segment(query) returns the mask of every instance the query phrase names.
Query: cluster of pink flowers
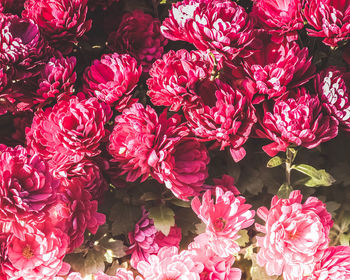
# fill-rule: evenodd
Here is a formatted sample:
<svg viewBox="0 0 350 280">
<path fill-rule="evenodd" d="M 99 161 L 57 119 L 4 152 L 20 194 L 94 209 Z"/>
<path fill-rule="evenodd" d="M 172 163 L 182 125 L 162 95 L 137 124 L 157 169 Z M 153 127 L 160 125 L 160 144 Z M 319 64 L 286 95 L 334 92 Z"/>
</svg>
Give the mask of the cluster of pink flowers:
<svg viewBox="0 0 350 280">
<path fill-rule="evenodd" d="M 350 135 L 350 70 L 348 49 L 341 49 L 350 37 L 350 2 L 338 0 L 254 0 L 251 13 L 232 0 L 183 0 L 172 4 L 166 18 L 161 22 L 157 15 L 126 5 L 126 12 L 111 26 L 102 43 L 95 47 L 92 32 L 94 27 L 89 13 L 105 11 L 110 7 L 125 4 L 123 0 L 0 0 L 0 118 L 11 120 L 13 128 L 5 144 L 0 144 L 0 279 L 21 280 L 81 280 L 85 276 L 72 270 L 63 258 L 84 244 L 86 231 L 94 235 L 106 221 L 106 215 L 99 212 L 99 205 L 111 183 L 119 191 L 115 178 L 125 182 L 142 182 L 153 179 L 165 186 L 164 191 L 151 203 L 166 206 L 169 201 L 186 204 L 191 201 L 192 210 L 205 226 L 205 232 L 200 234 L 183 250 L 179 250 L 182 237 L 181 228 L 174 223 L 167 235 L 156 227 L 156 223 L 147 207 L 141 206 L 142 213 L 134 227 L 124 238 L 131 265 L 139 274 L 120 268 L 112 277 L 100 271 L 93 276 L 95 280 L 241 280 L 242 271 L 233 266 L 241 249 L 237 242 L 241 230 L 253 226 L 255 212 L 234 185 L 233 178 L 227 175 L 208 183 L 212 150 L 227 150 L 236 163 L 247 155 L 246 144 L 250 138 L 261 138 L 270 142 L 261 148 L 272 157 L 292 146 L 312 149 L 344 132 Z M 270 210 L 263 206 L 256 212 L 266 225 L 256 224 L 258 252 L 257 261 L 270 276 L 283 275 L 285 280 L 350 280 L 350 249 L 346 246 L 329 246 L 329 235 L 333 222 L 323 203 L 317 197 L 309 197 L 303 204 L 301 192 L 293 191 L 288 199 L 272 198 Z M 321 69 L 317 63 L 312 49 L 300 44 L 304 39 L 316 41 L 317 36 L 325 47 L 339 48 L 344 57 L 343 66 L 330 65 Z M 159 3 L 152 1 L 155 12 Z M 96 56 L 96 49 L 104 51 Z"/>
</svg>

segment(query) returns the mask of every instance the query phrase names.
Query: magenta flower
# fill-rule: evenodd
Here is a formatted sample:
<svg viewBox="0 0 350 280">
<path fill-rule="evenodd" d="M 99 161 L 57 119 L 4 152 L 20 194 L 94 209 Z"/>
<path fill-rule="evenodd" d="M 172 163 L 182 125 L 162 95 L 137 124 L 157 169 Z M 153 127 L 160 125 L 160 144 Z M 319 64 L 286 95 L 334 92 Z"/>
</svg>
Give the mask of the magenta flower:
<svg viewBox="0 0 350 280">
<path fill-rule="evenodd" d="M 22 13 L 23 17 L 34 21 L 39 27 L 43 35 L 50 44 L 61 51 L 62 53 L 66 54 L 70 53 L 73 48 L 73 44 L 77 42 L 77 39 L 83 36 L 91 27 L 91 20 L 86 21 L 87 5 L 87 0 L 26 0 L 25 5 L 25 9 Z"/>
<path fill-rule="evenodd" d="M 255 0 L 253 6 L 252 12 L 250 15 L 257 20 L 258 25 L 272 35 L 273 40 L 281 42 L 285 38 L 289 42 L 297 40 L 298 36 L 297 30 L 303 29 L 304 25 L 301 13 L 302 7 L 302 2 L 299 0 L 295 1 L 287 0 L 288 1 L 280 0 Z"/>
<path fill-rule="evenodd" d="M 160 280 L 169 279 L 188 280 L 188 279 L 195 280 L 200 280 L 200 274 L 203 270 L 203 264 L 197 262 L 193 259 L 195 255 L 194 252 L 184 250 L 180 253 L 178 253 L 178 248 L 174 247 L 164 247 L 159 250 L 158 255 L 151 255 L 147 261 L 140 261 L 137 266 L 137 270 L 141 273 L 144 279 L 151 280 Z"/>
<path fill-rule="evenodd" d="M 339 122 L 341 129 L 349 133 L 350 133 L 350 102 L 349 98 L 350 90 L 350 72 L 344 73 L 344 70 L 334 67 L 330 67 L 320 72 L 316 77 L 315 82 L 316 90 L 322 103 L 322 105 L 327 111 L 330 115 L 335 117 Z"/>
<path fill-rule="evenodd" d="M 208 152 L 204 144 L 192 138 L 184 138 L 174 145 L 173 149 L 168 151 L 168 156 L 158 164 L 152 172 L 152 176 L 156 178 L 160 183 L 165 183 L 166 187 L 170 189 L 177 198 L 184 200 L 188 200 L 188 197 L 198 195 L 203 189 L 203 185 L 208 175 L 208 165 L 210 160 Z"/>
<path fill-rule="evenodd" d="M 122 174 L 127 174 L 126 181 L 135 181 L 140 177 L 143 182 L 152 173 L 152 168 L 156 168 L 158 164 L 163 161 L 176 143 L 189 134 L 189 130 L 185 124 L 181 123 L 181 115 L 174 115 L 167 120 L 166 109 L 159 117 L 154 109 L 148 106 L 145 108 L 140 102 L 132 105 L 129 109 L 125 109 L 122 114 L 116 117 L 114 129 L 109 138 L 109 144 L 108 149 L 114 160 L 119 163 L 122 170 Z"/>
<path fill-rule="evenodd" d="M 256 224 L 256 229 L 266 235 L 262 237 L 257 235 L 257 243 L 260 248 L 257 257 L 258 264 L 265 267 L 267 274 L 271 276 L 283 274 L 284 279 L 289 280 L 302 280 L 305 275 L 310 275 L 313 270 L 316 263 L 320 261 L 325 251 L 328 247 L 329 239 L 328 235 L 333 223 L 331 215 L 327 211 L 325 205 L 315 197 L 310 197 L 301 205 L 302 197 L 300 191 L 294 191 L 290 194 L 289 199 L 280 199 L 275 195 L 272 200 L 270 210 L 265 207 L 259 207 L 257 215 L 266 222 L 264 226 Z"/>
<path fill-rule="evenodd" d="M 263 44 L 262 48 L 253 53 L 250 57 L 245 58 L 243 63 L 245 70 L 251 79 L 255 81 L 258 94 L 262 94 L 268 98 L 278 98 L 286 94 L 290 89 L 301 86 L 311 79 L 315 71 L 315 67 L 311 62 L 312 58 L 308 56 L 308 49 L 306 48 L 300 49 L 296 42 L 278 44 L 271 42 L 267 44 Z M 265 98 L 255 96 L 256 103 Z M 265 41 L 270 39 L 264 38 Z"/>
<path fill-rule="evenodd" d="M 142 72 L 142 67 L 137 65 L 136 59 L 127 54 L 120 55 L 117 53 L 109 55 L 103 55 L 100 60 L 94 60 L 91 66 L 86 69 L 84 75 L 84 91 L 96 96 L 98 99 L 103 101 L 110 105 L 114 104 L 120 110 L 124 108 L 131 100 L 131 93 L 136 86 Z"/>
<path fill-rule="evenodd" d="M 348 1 L 336 0 L 305 0 L 303 14 L 309 25 L 311 25 L 312 29 L 307 29 L 309 36 L 315 37 L 319 37 L 324 38 L 323 43 L 329 46 L 333 47 L 337 47 L 338 43 L 342 41 L 350 39 L 349 33 L 350 25 L 350 4 Z"/>
<path fill-rule="evenodd" d="M 216 198 L 215 203 L 211 196 L 213 192 L 209 190 L 205 192 L 202 198 L 202 203 L 197 196 L 193 199 L 191 205 L 193 210 L 206 225 L 206 235 L 208 239 L 208 242 L 212 244 L 213 250 L 219 256 L 224 258 L 236 253 L 240 250 L 238 245 L 234 241 L 239 238 L 238 231 L 242 229 L 251 226 L 254 222 L 255 211 L 250 210 L 251 205 L 245 203 L 245 199 L 240 196 L 235 196 L 231 191 L 224 192 L 220 187 L 216 187 L 215 194 Z"/>
<path fill-rule="evenodd" d="M 325 142 L 337 136 L 338 132 L 338 120 L 334 117 L 324 113 L 318 97 L 309 95 L 305 88 L 301 88 L 295 95 L 295 98 L 283 99 L 276 101 L 272 110 L 268 110 L 267 102 L 264 106 L 264 111 L 259 114 L 261 129 L 256 129 L 257 136 L 270 139 L 274 142 L 263 147 L 263 149 L 269 156 L 274 156 L 280 151 L 285 151 L 288 146 L 292 144 L 305 147 L 311 149 L 316 147 L 323 142 Z"/>
<path fill-rule="evenodd" d="M 56 194 L 58 186 L 60 182 L 52 177 L 48 166 L 37 154 L 30 156 L 25 148 L 18 146 L 14 148 L 7 147 L 1 144 L 0 149 L 0 222 L 15 220 L 38 220 L 42 219 L 48 209 L 56 200 Z"/>
<path fill-rule="evenodd" d="M 71 161 L 78 162 L 86 156 L 94 156 L 100 153 L 99 146 L 101 141 L 105 136 L 105 131 L 104 126 L 106 122 L 110 117 L 110 108 L 102 104 L 95 98 L 91 98 L 84 100 L 80 100 L 75 96 L 67 101 L 63 100 L 59 102 L 52 108 L 48 108 L 44 111 L 40 111 L 35 114 L 31 128 L 26 128 L 27 145 L 34 151 L 40 154 L 45 160 L 51 160 L 55 157 L 64 155 Z"/>
<path fill-rule="evenodd" d="M 333 280 L 345 280 L 350 279 L 350 246 L 336 246 L 334 247 L 330 247 L 326 249 L 323 255 L 321 260 L 316 264 L 312 273 L 310 276 L 306 276 L 303 280 L 318 280 L 322 279 Z"/>
<path fill-rule="evenodd" d="M 111 33 L 108 39 L 109 46 L 113 51 L 117 51 L 119 53 L 128 53 L 140 63 L 144 72 L 148 72 L 153 62 L 161 57 L 164 51 L 164 47 L 167 43 L 167 41 L 160 32 L 160 21 L 147 14 L 140 10 L 134 10 L 133 12 L 127 13 L 123 16 L 122 21 L 116 31 Z"/>
<path fill-rule="evenodd" d="M 246 47 L 253 41 L 253 34 L 252 23 L 249 18 L 243 7 L 239 6 L 235 2 L 227 0 L 185 0 L 174 4 L 168 18 L 164 19 L 161 29 L 164 36 L 172 40 L 184 40 L 194 44 L 197 49 L 204 51 L 208 50 L 216 51 L 225 55 L 230 61 L 234 58 Z"/>
</svg>

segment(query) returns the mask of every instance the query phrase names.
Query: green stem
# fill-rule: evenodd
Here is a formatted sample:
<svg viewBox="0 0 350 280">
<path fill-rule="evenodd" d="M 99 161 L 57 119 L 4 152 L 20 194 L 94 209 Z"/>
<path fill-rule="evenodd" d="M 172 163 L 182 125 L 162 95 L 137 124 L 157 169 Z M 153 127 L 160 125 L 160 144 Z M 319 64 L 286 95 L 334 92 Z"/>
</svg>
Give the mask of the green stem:
<svg viewBox="0 0 350 280">
<path fill-rule="evenodd" d="M 289 148 L 287 148 L 286 153 L 286 160 L 285 164 L 286 170 L 285 169 L 286 179 L 286 183 L 289 185 L 287 186 L 291 186 L 291 168 L 293 161 L 293 155 Z"/>
</svg>

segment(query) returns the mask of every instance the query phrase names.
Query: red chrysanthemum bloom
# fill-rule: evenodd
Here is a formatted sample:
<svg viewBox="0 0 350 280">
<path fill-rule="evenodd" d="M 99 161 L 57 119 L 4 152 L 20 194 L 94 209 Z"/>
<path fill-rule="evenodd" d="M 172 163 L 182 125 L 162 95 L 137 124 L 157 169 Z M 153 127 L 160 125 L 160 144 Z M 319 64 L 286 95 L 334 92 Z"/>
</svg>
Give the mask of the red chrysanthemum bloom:
<svg viewBox="0 0 350 280">
<path fill-rule="evenodd" d="M 312 78 L 315 71 L 315 66 L 311 63 L 312 58 L 308 56 L 308 49 L 306 48 L 300 49 L 297 43 L 293 42 L 289 43 L 283 43 L 279 44 L 271 42 L 267 44 L 263 44 L 262 48 L 253 53 L 250 57 L 245 58 L 243 63 L 245 70 L 249 76 L 255 83 L 259 96 L 255 96 L 256 102 L 261 101 L 265 96 L 269 98 L 278 98 L 286 94 L 288 90 L 303 85 Z"/>
<path fill-rule="evenodd" d="M 109 47 L 113 50 L 119 53 L 127 53 L 136 59 L 142 66 L 143 71 L 148 72 L 153 62 L 161 57 L 164 51 L 164 47 L 167 43 L 167 41 L 160 32 L 160 21 L 148 14 L 146 14 L 140 10 L 135 10 L 124 15 L 117 31 L 111 33 L 108 39 Z"/>
<path fill-rule="evenodd" d="M 341 0 L 305 0 L 303 14 L 308 23 L 314 29 L 307 29 L 309 36 L 315 37 L 319 37 L 324 38 L 323 41 L 326 45 L 333 47 L 337 47 L 338 43 L 344 40 L 348 40 L 350 37 L 350 2 Z"/>
<path fill-rule="evenodd" d="M 257 23 L 265 30 L 272 35 L 273 40 L 281 42 L 283 40 L 284 36 L 289 42 L 297 40 L 298 36 L 297 30 L 303 29 L 304 25 L 301 13 L 302 8 L 302 4 L 301 0 L 259 0 L 255 0 L 253 6 L 251 16 L 256 19 Z"/>
<path fill-rule="evenodd" d="M 176 51 L 171 50 L 160 59 L 155 62 L 149 72 L 150 78 L 146 81 L 149 89 L 147 93 L 150 97 L 153 104 L 159 106 L 170 106 L 170 109 L 174 111 L 178 111 L 182 105 L 190 106 L 195 103 L 197 98 L 196 89 L 197 85 L 200 81 L 209 77 L 210 75 L 210 67 L 209 62 L 205 61 L 201 58 L 200 53 L 195 51 L 189 52 L 186 50 L 183 49 Z"/>
<path fill-rule="evenodd" d="M 330 115 L 336 117 L 340 124 L 340 128 L 349 133 L 350 133 L 350 72 L 345 73 L 342 69 L 334 67 L 330 67 L 320 72 L 316 77 L 315 82 L 316 90 L 318 93 L 323 106 L 327 110 Z"/>
<path fill-rule="evenodd" d="M 8 81 L 8 76 L 6 72 L 3 67 L 4 66 L 0 66 L 1 67 L 0 70 L 0 94 L 7 85 Z"/>
<path fill-rule="evenodd" d="M 59 273 L 67 273 L 70 266 L 62 261 L 66 253 L 69 239 L 67 235 L 59 229 L 51 228 L 46 228 L 42 230 L 29 226 L 27 226 L 22 239 L 19 238 L 14 235 L 10 234 L 5 242 L 6 246 L 6 256 L 2 256 L 6 261 L 1 264 L 2 268 L 2 273 L 7 277 L 4 279 L 17 279 L 40 280 L 50 280 Z"/>
<path fill-rule="evenodd" d="M 284 100 L 278 100 L 274 105 L 272 110 L 268 109 L 268 104 L 264 104 L 264 109 L 259 116 L 259 123 L 262 128 L 255 131 L 258 137 L 271 139 L 274 142 L 263 147 L 263 149 L 269 156 L 274 156 L 280 151 L 286 151 L 287 147 L 292 144 L 310 149 L 317 147 L 320 143 L 325 142 L 337 136 L 338 132 L 338 121 L 335 116 L 330 116 L 322 111 L 322 106 L 318 97 L 309 95 L 305 88 L 298 89 L 295 98 L 291 98 Z"/>
<path fill-rule="evenodd" d="M 319 280 L 323 279 L 332 280 L 345 280 L 350 279 L 350 246 L 336 246 L 334 247 L 330 247 L 326 249 L 323 255 L 321 260 L 317 263 L 311 275 L 302 279 L 304 280 Z"/>
<path fill-rule="evenodd" d="M 244 158 L 246 152 L 242 145 L 248 140 L 253 124 L 256 122 L 255 110 L 251 103 L 250 97 L 244 95 L 227 84 L 217 79 L 213 82 L 209 81 L 204 81 L 197 87 L 196 94 L 200 97 L 200 101 L 196 107 L 192 108 L 184 108 L 185 115 L 191 129 L 195 135 L 202 138 L 207 141 L 216 140 L 222 151 L 227 145 L 230 149 L 232 158 L 237 162 Z"/>
<path fill-rule="evenodd" d="M 122 54 L 114 53 L 110 55 L 104 54 L 100 60 L 94 60 L 91 66 L 86 68 L 84 75 L 84 91 L 93 95 L 110 105 L 116 105 L 117 109 L 121 110 L 131 102 L 131 93 L 136 86 L 142 72 L 142 67 L 137 65 L 136 59 L 127 54 Z"/>
<path fill-rule="evenodd" d="M 67 54 L 71 52 L 74 43 L 76 43 L 78 38 L 80 37 L 91 28 L 91 20 L 86 21 L 87 8 L 87 0 L 27 0 L 25 3 L 25 10 L 21 13 L 24 18 L 32 19 L 39 27 L 43 35 L 50 44 L 61 51 L 62 53 Z"/>
<path fill-rule="evenodd" d="M 15 14 L 20 13 L 24 6 L 24 4 L 25 0 L 0 0 L 0 11 L 2 11 L 4 13 L 10 13 Z"/>
<path fill-rule="evenodd" d="M 288 280 L 302 280 L 304 276 L 310 275 L 317 262 L 320 261 L 325 251 L 328 247 L 329 239 L 328 235 L 333 223 L 331 214 L 327 212 L 325 204 L 316 197 L 310 197 L 301 205 L 302 197 L 300 191 L 294 191 L 290 194 L 289 199 L 280 199 L 275 195 L 272 200 L 270 210 L 265 207 L 260 207 L 257 212 L 258 216 L 266 222 L 264 226 L 256 224 L 257 230 L 265 234 L 265 236 L 257 236 L 257 243 L 260 248 L 257 257 L 258 264 L 265 267 L 267 274 L 271 276 L 283 274 L 283 279 Z"/>
<path fill-rule="evenodd" d="M 14 148 L 7 147 L 4 145 L 0 144 L 0 221 L 23 220 L 33 219 L 38 220 L 42 219 L 45 212 L 51 204 L 55 202 L 57 189 L 60 182 L 52 177 L 47 164 L 37 155 L 30 156 L 25 148 L 18 146 Z"/>
<path fill-rule="evenodd" d="M 45 66 L 41 71 L 38 82 L 39 86 L 38 90 L 36 91 L 36 95 L 35 99 L 42 102 L 50 98 L 53 98 L 59 100 L 65 97 L 73 94 L 73 86 L 76 80 L 77 75 L 74 70 L 76 63 L 76 57 L 68 57 L 66 58 L 61 56 L 59 57 L 53 57 L 47 62 Z"/>
<path fill-rule="evenodd" d="M 50 160 L 59 155 L 63 155 L 68 157 L 71 162 L 78 162 L 86 156 L 92 157 L 100 153 L 99 146 L 101 141 L 105 135 L 105 130 L 104 126 L 106 122 L 110 117 L 110 108 L 98 102 L 97 98 L 92 98 L 81 100 L 75 96 L 68 100 L 63 100 L 59 102 L 52 108 L 48 108 L 44 111 L 40 111 L 35 114 L 31 128 L 26 128 L 27 145 L 34 151 L 43 156 L 46 160 Z"/>
<path fill-rule="evenodd" d="M 177 198 L 184 200 L 188 200 L 188 197 L 198 195 L 203 189 L 203 185 L 208 175 L 208 168 L 207 166 L 210 160 L 208 152 L 204 144 L 192 138 L 184 138 L 173 146 L 172 151 L 168 150 L 168 157 L 163 160 L 155 169 L 152 174 L 160 183 L 165 183 L 166 187 L 170 189 Z"/>
<path fill-rule="evenodd" d="M 167 157 L 169 150 L 172 150 L 174 145 L 184 137 L 188 135 L 189 131 L 185 124 L 181 124 L 181 115 L 174 115 L 168 119 L 166 109 L 159 117 L 154 109 L 148 106 L 145 108 L 141 103 L 136 103 L 129 108 L 124 110 L 121 115 L 115 117 L 115 127 L 109 138 L 109 144 L 108 149 L 114 160 L 119 163 L 122 170 L 122 174 L 127 174 L 126 181 L 136 181 L 140 176 L 142 181 L 149 177 L 153 169 Z"/>
<path fill-rule="evenodd" d="M 164 19 L 161 29 L 164 36 L 172 40 L 184 40 L 194 44 L 200 50 L 206 51 L 208 49 L 224 54 L 227 58 L 231 60 L 237 56 L 240 52 L 252 42 L 253 38 L 253 31 L 252 24 L 244 8 L 229 0 L 185 0 L 174 4 L 168 18 Z"/>
<path fill-rule="evenodd" d="M 218 187 L 220 188 L 225 192 L 229 191 L 231 192 L 235 195 L 237 196 L 241 194 L 234 184 L 234 178 L 228 175 L 224 175 L 220 178 L 213 178 L 213 181 L 214 185 L 210 185 L 206 184 L 202 187 L 205 189 L 208 190 L 215 190 L 217 186 Z"/>
<path fill-rule="evenodd" d="M 0 40 L 1 44 L 0 49 L 0 65 L 7 65 L 14 73 L 13 79 L 24 79 L 35 75 L 39 72 L 39 68 L 45 63 L 46 56 L 48 49 L 46 44 L 41 36 L 38 26 L 30 20 L 26 19 L 22 19 L 14 15 L 2 15 L 0 18 Z"/>
<path fill-rule="evenodd" d="M 202 203 L 197 196 L 193 199 L 191 205 L 193 210 L 206 225 L 206 233 L 203 233 L 208 236 L 208 241 L 211 245 L 214 252 L 221 257 L 225 258 L 239 251 L 239 246 L 234 241 L 239 238 L 238 231 L 244 228 L 251 226 L 254 222 L 253 218 L 255 214 L 254 210 L 249 210 L 252 206 L 245 203 L 245 198 L 239 196 L 235 196 L 231 191 L 224 192 L 219 186 L 215 190 L 215 196 L 216 198 L 215 203 L 212 197 L 212 191 L 209 190 L 204 193 L 202 197 Z"/>
</svg>

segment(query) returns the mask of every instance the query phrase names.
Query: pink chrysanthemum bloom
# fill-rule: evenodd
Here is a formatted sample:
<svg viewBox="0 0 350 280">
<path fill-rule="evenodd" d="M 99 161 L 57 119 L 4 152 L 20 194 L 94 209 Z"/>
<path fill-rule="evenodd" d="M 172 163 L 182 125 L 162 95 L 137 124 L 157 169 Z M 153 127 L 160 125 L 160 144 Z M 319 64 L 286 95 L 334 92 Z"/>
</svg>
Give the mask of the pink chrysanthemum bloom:
<svg viewBox="0 0 350 280">
<path fill-rule="evenodd" d="M 91 27 L 91 20 L 86 21 L 87 8 L 87 0 L 26 0 L 25 5 L 25 10 L 21 13 L 24 18 L 32 19 L 39 27 L 46 40 L 53 46 L 59 49 L 62 53 L 67 54 L 71 52 L 74 43 L 76 43 L 78 38 L 83 36 Z"/>
<path fill-rule="evenodd" d="M 234 58 L 246 47 L 253 41 L 253 34 L 252 23 L 249 18 L 243 7 L 239 6 L 235 2 L 227 0 L 185 0 L 174 4 L 168 18 L 164 19 L 161 29 L 164 36 L 172 40 L 184 40 L 194 44 L 197 49 L 205 51 L 208 49 L 224 54 L 230 61 Z"/>
<path fill-rule="evenodd" d="M 302 279 L 305 280 L 346 280 L 350 279 L 350 246 L 336 246 L 334 247 L 330 247 L 326 249 L 323 255 L 321 260 L 316 264 L 313 271 L 311 275 Z"/>
<path fill-rule="evenodd" d="M 257 213 L 260 218 L 265 221 L 265 225 L 256 224 L 256 229 L 266 235 L 264 236 L 257 236 L 257 243 L 260 248 L 257 257 L 258 264 L 265 267 L 267 274 L 271 276 L 283 274 L 284 280 L 301 280 L 305 276 L 311 274 L 316 263 L 320 261 L 325 251 L 328 247 L 329 239 L 328 235 L 333 223 L 331 215 L 326 209 L 325 204 L 315 197 L 310 197 L 301 205 L 302 197 L 300 191 L 294 191 L 290 194 L 289 199 L 280 199 L 275 195 L 272 200 L 270 210 L 265 207 L 260 207 Z"/>
<path fill-rule="evenodd" d="M 0 53 L 0 64 L 10 66 L 14 74 L 13 79 L 24 79 L 35 75 L 39 72 L 39 68 L 45 63 L 46 56 L 48 49 L 46 44 L 41 36 L 38 26 L 28 19 L 22 19 L 14 15 L 2 15 L 0 18 L 0 40 L 1 44 Z"/>
<path fill-rule="evenodd" d="M 59 100 L 73 94 L 73 86 L 76 80 L 77 75 L 74 70 L 76 63 L 76 57 L 68 57 L 66 58 L 61 56 L 59 57 L 53 57 L 47 62 L 45 66 L 41 71 L 38 82 L 39 86 L 38 90 L 36 91 L 36 95 L 35 99 L 42 102 L 50 98 Z"/>
<path fill-rule="evenodd" d="M 25 148 L 18 146 L 14 148 L 7 147 L 4 145 L 0 144 L 0 221 L 19 220 L 24 220 L 31 219 L 40 220 L 43 216 L 51 204 L 55 202 L 57 189 L 60 182 L 52 177 L 48 166 L 37 154 L 30 156 Z"/>
<path fill-rule="evenodd" d="M 304 25 L 301 13 L 302 8 L 302 4 L 301 0 L 286 0 L 288 1 L 280 0 L 255 0 L 253 6 L 251 16 L 256 19 L 259 26 L 260 26 L 270 34 L 271 34 L 274 41 L 282 42 L 285 37 L 289 42 L 297 40 L 298 36 L 297 30 L 303 29 Z"/>
<path fill-rule="evenodd" d="M 265 95 L 268 99 L 274 98 L 278 98 L 286 94 L 287 91 L 293 88 L 298 87 L 304 84 L 312 78 L 315 71 L 315 66 L 311 63 L 312 58 L 308 56 L 308 49 L 306 48 L 300 49 L 297 43 L 293 42 L 289 43 L 277 43 L 272 42 L 265 44 L 250 56 L 245 59 L 243 63 L 245 70 L 249 76 L 255 83 L 259 95 L 254 97 L 255 101 L 253 102 L 258 102 L 264 99 Z"/>
<path fill-rule="evenodd" d="M 134 278 L 133 273 L 123 268 L 118 268 L 116 274 L 116 276 L 111 276 L 106 274 L 102 272 L 99 272 L 93 275 L 93 279 L 96 280 L 134 280 Z M 83 278 L 79 272 L 71 272 L 67 277 L 63 278 L 56 277 L 54 280 L 83 280 L 86 278 Z M 135 279 L 136 280 L 141 280 L 143 279 L 139 276 L 138 275 Z"/>
<path fill-rule="evenodd" d="M 196 237 L 194 242 L 190 243 L 188 247 L 190 251 L 195 253 L 193 260 L 203 264 L 204 268 L 200 275 L 200 280 L 240 280 L 242 274 L 240 269 L 232 267 L 235 260 L 235 258 L 231 255 L 225 258 L 222 257 L 216 254 L 213 250 L 205 235 L 200 234 Z"/>
<path fill-rule="evenodd" d="M 26 128 L 27 145 L 34 151 L 43 156 L 47 161 L 58 155 L 62 155 L 66 156 L 73 162 L 78 162 L 86 156 L 95 156 L 100 153 L 99 146 L 101 141 L 105 135 L 105 130 L 104 126 L 106 122 L 110 117 L 110 108 L 98 102 L 97 98 L 92 98 L 81 100 L 75 96 L 68 100 L 63 100 L 59 102 L 52 108 L 48 108 L 44 111 L 40 111 L 35 114 L 31 128 Z"/>
<path fill-rule="evenodd" d="M 246 153 L 243 144 L 248 140 L 252 127 L 257 121 L 254 108 L 251 103 L 251 98 L 234 89 L 229 85 L 217 79 L 212 82 L 208 80 L 198 85 L 196 93 L 200 97 L 197 107 L 189 108 L 183 107 L 185 116 L 193 133 L 204 140 L 208 141 L 215 140 L 222 151 L 225 147 L 229 147 L 232 158 L 237 162 L 244 158 Z"/>
<path fill-rule="evenodd" d="M 185 138 L 175 144 L 172 150 L 168 150 L 168 157 L 155 167 L 152 174 L 160 183 L 165 183 L 166 187 L 170 189 L 177 198 L 184 200 L 188 200 L 188 197 L 198 195 L 203 189 L 203 185 L 208 175 L 208 165 L 210 158 L 207 149 L 204 144 L 193 138 Z"/>
<path fill-rule="evenodd" d="M 17 279 L 40 280 L 50 280 L 59 273 L 67 273 L 69 269 L 69 265 L 63 262 L 66 252 L 69 239 L 67 235 L 58 229 L 48 228 L 42 231 L 33 227 L 27 226 L 26 230 L 23 234 L 23 239 L 20 239 L 14 235 L 10 235 L 6 243 L 7 251 L 6 262 L 2 266 L 2 272 L 8 277 L 4 279 Z"/>
<path fill-rule="evenodd" d="M 213 178 L 213 181 L 214 185 L 210 185 L 206 184 L 202 187 L 207 190 L 215 190 L 216 187 L 220 187 L 224 192 L 229 191 L 230 191 L 236 196 L 240 195 L 241 194 L 234 184 L 234 178 L 228 175 L 224 175 L 220 178 Z"/>
<path fill-rule="evenodd" d="M 322 106 L 318 97 L 309 95 L 305 88 L 300 88 L 294 96 L 285 100 L 281 99 L 275 102 L 273 109 L 269 109 L 268 103 L 264 104 L 264 109 L 259 116 L 261 128 L 255 130 L 255 132 L 258 137 L 271 139 L 274 142 L 263 147 L 263 149 L 269 156 L 274 156 L 281 151 L 286 151 L 287 147 L 292 144 L 310 149 L 317 147 L 320 143 L 328 141 L 338 135 L 338 121 L 335 116 L 330 116 L 322 111 Z"/>
<path fill-rule="evenodd" d="M 336 117 L 340 124 L 340 128 L 349 133 L 350 133 L 350 72 L 345 73 L 342 69 L 334 67 L 330 67 L 320 72 L 316 77 L 315 82 L 316 90 L 319 96 L 322 103 L 322 106 L 326 108 L 327 112 L 332 116 Z"/>
<path fill-rule="evenodd" d="M 170 106 L 171 111 L 178 111 L 185 103 L 188 107 L 195 102 L 197 98 L 196 93 L 195 94 L 197 84 L 202 80 L 207 78 L 210 76 L 209 69 L 209 63 L 201 58 L 200 53 L 196 51 L 189 52 L 184 49 L 176 51 L 170 51 L 154 63 L 149 73 L 151 77 L 146 81 L 149 89 L 147 93 L 150 97 L 153 104 L 159 106 Z"/>
<path fill-rule="evenodd" d="M 122 114 L 116 117 L 114 129 L 109 138 L 109 144 L 108 148 L 115 161 L 119 163 L 122 170 L 122 174 L 127 174 L 126 181 L 135 181 L 140 177 L 143 182 L 151 173 L 154 168 L 167 157 L 168 151 L 173 149 L 174 144 L 178 142 L 184 137 L 188 135 L 189 131 L 185 124 L 181 123 L 181 115 L 174 115 L 168 119 L 166 109 L 159 117 L 154 109 L 148 106 L 145 108 L 140 102 L 132 105 L 129 109 L 125 109 Z"/>
<path fill-rule="evenodd" d="M 164 51 L 164 47 L 167 43 L 167 41 L 160 32 L 160 21 L 148 14 L 146 14 L 140 10 L 136 10 L 125 14 L 117 30 L 111 33 L 108 39 L 109 47 L 113 50 L 119 53 L 128 53 L 140 63 L 144 72 L 148 72 L 153 62 L 161 57 Z"/>
<path fill-rule="evenodd" d="M 137 270 L 141 273 L 144 279 L 151 280 L 162 280 L 166 279 L 177 280 L 200 280 L 200 274 L 203 270 L 203 264 L 197 262 L 193 260 L 194 255 L 195 256 L 194 252 L 188 251 L 182 251 L 180 254 L 177 247 L 164 247 L 159 250 L 158 255 L 151 255 L 147 261 L 143 261 L 139 262 L 137 266 Z"/>
<path fill-rule="evenodd" d="M 149 214 L 143 207 L 142 212 L 142 216 L 140 220 L 136 223 L 134 231 L 128 234 L 129 240 L 131 245 L 128 249 L 128 254 L 132 254 L 131 255 L 130 263 L 135 269 L 140 261 L 147 261 L 150 255 L 157 254 L 160 248 L 167 246 L 167 247 L 174 246 L 178 247 L 181 239 L 181 229 L 175 226 L 171 227 L 168 235 L 166 236 L 155 228 L 153 220 L 149 218 Z"/>
<path fill-rule="evenodd" d="M 235 196 L 231 191 L 224 192 L 220 187 L 216 187 L 215 191 L 216 201 L 212 200 L 212 191 L 209 190 L 204 193 L 202 197 L 202 203 L 197 196 L 193 199 L 191 205 L 193 210 L 206 225 L 206 234 L 209 240 L 215 253 L 221 257 L 227 257 L 232 254 L 236 253 L 240 250 L 239 246 L 234 241 L 239 238 L 238 231 L 244 228 L 251 226 L 254 222 L 253 218 L 255 214 L 254 210 L 249 210 L 252 206 L 245 203 L 245 199 L 240 196 Z"/>
<path fill-rule="evenodd" d="M 342 41 L 350 39 L 349 31 L 350 27 L 350 2 L 348 1 L 337 0 L 333 1 L 329 0 L 305 0 L 303 14 L 309 25 L 311 25 L 312 29 L 307 29 L 309 36 L 315 37 L 319 37 L 324 38 L 323 43 L 329 46 L 333 47 L 337 47 L 338 43 Z"/>
<path fill-rule="evenodd" d="M 138 83 L 139 78 L 142 73 L 142 67 L 137 65 L 136 59 L 127 54 L 122 54 L 114 53 L 110 55 L 104 54 L 100 60 L 94 60 L 91 66 L 86 68 L 84 75 L 84 91 L 93 95 L 99 99 L 110 105 L 114 104 L 120 110 L 124 108 L 131 100 L 131 93 Z"/>
</svg>

